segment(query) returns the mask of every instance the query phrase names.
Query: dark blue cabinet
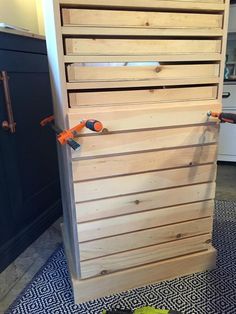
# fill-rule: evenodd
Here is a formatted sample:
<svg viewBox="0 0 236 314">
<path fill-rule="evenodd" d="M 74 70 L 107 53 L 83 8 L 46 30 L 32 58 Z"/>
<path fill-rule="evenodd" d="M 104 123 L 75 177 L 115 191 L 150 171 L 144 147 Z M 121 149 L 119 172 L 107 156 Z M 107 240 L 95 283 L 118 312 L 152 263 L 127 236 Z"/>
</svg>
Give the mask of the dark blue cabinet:
<svg viewBox="0 0 236 314">
<path fill-rule="evenodd" d="M 52 103 L 45 42 L 42 40 L 18 36 L 10 34 L 0 33 L 0 71 L 6 71 L 8 75 L 13 114 L 16 125 L 16 132 L 12 134 L 2 128 L 2 122 L 7 119 L 7 113 L 2 80 L 0 83 L 0 270 L 4 269 L 13 260 L 47 228 L 61 215 L 60 187 L 59 180 L 55 135 L 46 128 L 40 128 L 39 121 L 52 113 Z"/>
</svg>

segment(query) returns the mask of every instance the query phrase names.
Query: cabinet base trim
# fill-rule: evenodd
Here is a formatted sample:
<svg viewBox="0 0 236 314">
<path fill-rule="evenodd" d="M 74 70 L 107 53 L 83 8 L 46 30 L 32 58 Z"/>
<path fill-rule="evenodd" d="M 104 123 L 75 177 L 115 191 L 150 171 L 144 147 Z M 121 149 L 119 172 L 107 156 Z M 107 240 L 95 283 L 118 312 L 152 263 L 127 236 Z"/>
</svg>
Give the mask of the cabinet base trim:
<svg viewBox="0 0 236 314">
<path fill-rule="evenodd" d="M 191 254 L 176 258 L 173 258 L 159 262 L 146 265 L 130 269 L 99 277 L 83 280 L 79 280 L 71 278 L 75 302 L 76 303 L 80 303 L 85 302 L 127 290 L 155 283 L 161 281 L 172 279 L 178 277 L 208 270 L 215 268 L 217 251 L 212 247 L 208 250 L 203 252 Z"/>
</svg>

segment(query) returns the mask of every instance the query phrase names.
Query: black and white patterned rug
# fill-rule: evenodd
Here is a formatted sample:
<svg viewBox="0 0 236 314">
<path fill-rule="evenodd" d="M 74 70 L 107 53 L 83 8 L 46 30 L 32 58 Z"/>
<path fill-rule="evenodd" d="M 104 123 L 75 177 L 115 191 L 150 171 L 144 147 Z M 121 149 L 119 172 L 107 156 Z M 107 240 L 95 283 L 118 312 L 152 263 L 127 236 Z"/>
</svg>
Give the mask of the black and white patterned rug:
<svg viewBox="0 0 236 314">
<path fill-rule="evenodd" d="M 147 305 L 159 308 L 167 308 L 181 311 L 185 314 L 236 314 L 236 202 L 220 201 L 216 201 L 216 211 L 214 223 L 214 245 L 218 250 L 218 255 L 217 268 L 212 271 L 200 273 L 132 290 L 83 304 L 77 305 L 73 304 L 72 292 L 68 276 L 68 270 L 63 248 L 61 247 L 55 252 L 30 283 L 7 311 L 6 314 L 49 314 L 73 313 L 80 314 L 100 314 L 104 308 L 108 309 L 113 308 L 128 308 L 133 309 Z"/>
</svg>

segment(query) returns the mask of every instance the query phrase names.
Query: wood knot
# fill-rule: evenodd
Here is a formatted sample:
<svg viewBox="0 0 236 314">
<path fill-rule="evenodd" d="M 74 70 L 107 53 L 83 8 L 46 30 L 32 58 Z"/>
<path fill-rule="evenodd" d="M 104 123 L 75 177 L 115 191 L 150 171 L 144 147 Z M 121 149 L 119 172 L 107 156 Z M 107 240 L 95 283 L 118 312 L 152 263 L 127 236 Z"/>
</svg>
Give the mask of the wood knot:
<svg viewBox="0 0 236 314">
<path fill-rule="evenodd" d="M 180 233 L 176 235 L 176 238 L 179 239 L 182 237 L 182 234 Z"/>
<path fill-rule="evenodd" d="M 211 239 L 207 239 L 209 240 L 205 240 L 207 241 L 204 243 L 209 244 L 213 241 Z"/>
<path fill-rule="evenodd" d="M 145 24 L 145 26 L 150 26 L 149 22 L 147 21 Z"/>
<path fill-rule="evenodd" d="M 141 204 L 140 203 L 140 201 L 139 200 L 135 200 L 134 204 L 135 203 L 137 205 Z"/>
<path fill-rule="evenodd" d="M 190 161 L 189 166 L 193 166 L 193 162 L 191 162 Z"/>
</svg>

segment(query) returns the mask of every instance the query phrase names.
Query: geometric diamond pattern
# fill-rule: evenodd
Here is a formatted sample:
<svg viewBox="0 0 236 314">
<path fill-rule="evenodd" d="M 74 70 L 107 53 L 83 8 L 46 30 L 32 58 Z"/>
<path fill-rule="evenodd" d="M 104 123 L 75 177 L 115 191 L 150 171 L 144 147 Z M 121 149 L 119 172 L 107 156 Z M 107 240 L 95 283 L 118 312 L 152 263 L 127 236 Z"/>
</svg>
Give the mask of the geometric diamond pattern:
<svg viewBox="0 0 236 314">
<path fill-rule="evenodd" d="M 6 314 L 49 314 L 73 313 L 80 314 L 100 314 L 103 309 L 119 308 L 123 309 L 127 308 L 132 309 L 148 305 L 160 308 L 168 308 L 177 310 L 187 314 L 236 314 L 236 202 L 222 201 L 216 201 L 216 208 L 214 222 L 213 244 L 218 250 L 217 268 L 214 270 L 191 275 L 127 291 L 97 300 L 77 305 L 73 304 L 73 299 L 63 247 L 61 245 L 47 262 L 35 276 L 31 282 L 18 297 L 6 312 Z"/>
</svg>

